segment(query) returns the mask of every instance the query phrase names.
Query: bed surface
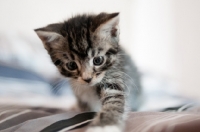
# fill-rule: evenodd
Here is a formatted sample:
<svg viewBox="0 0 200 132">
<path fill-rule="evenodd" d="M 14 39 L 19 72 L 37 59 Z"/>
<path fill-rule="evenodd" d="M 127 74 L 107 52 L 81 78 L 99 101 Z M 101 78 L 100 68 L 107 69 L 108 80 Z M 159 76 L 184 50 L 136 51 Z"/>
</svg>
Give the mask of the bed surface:
<svg viewBox="0 0 200 132">
<path fill-rule="evenodd" d="M 65 132 L 70 130 L 70 132 L 83 132 L 88 127 L 88 123 L 91 121 L 95 114 L 95 112 L 77 113 L 78 112 L 67 111 L 59 109 L 45 108 L 37 108 L 31 107 L 33 108 L 22 106 L 11 106 L 1 105 L 0 112 L 0 132 L 57 132 L 55 131 Z M 172 111 L 160 112 L 130 112 L 128 118 L 126 122 L 126 128 L 125 132 L 200 132 L 200 105 L 184 105 L 176 108 Z"/>
</svg>

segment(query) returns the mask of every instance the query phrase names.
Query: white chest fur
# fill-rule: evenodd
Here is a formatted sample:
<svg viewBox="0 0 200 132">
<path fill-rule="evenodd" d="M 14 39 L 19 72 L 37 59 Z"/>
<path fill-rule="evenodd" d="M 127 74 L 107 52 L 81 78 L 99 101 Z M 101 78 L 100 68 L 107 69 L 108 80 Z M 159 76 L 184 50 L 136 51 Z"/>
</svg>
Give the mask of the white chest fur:
<svg viewBox="0 0 200 132">
<path fill-rule="evenodd" d="M 72 88 L 74 92 L 75 95 L 82 101 L 88 104 L 90 108 L 94 111 L 99 111 L 101 107 L 100 99 L 99 98 L 96 91 L 96 88 L 91 86 L 83 85 L 77 83 L 73 83 Z"/>
</svg>

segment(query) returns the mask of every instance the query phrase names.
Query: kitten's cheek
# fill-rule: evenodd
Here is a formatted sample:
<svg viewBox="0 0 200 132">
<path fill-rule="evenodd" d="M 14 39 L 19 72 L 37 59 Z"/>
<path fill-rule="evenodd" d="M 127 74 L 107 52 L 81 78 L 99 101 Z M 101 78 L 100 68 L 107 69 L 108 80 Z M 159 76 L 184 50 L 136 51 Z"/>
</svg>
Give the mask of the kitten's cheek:
<svg viewBox="0 0 200 132">
<path fill-rule="evenodd" d="M 101 81 L 97 78 L 94 78 L 90 84 L 90 86 L 94 86 L 96 84 L 100 82 Z"/>
<path fill-rule="evenodd" d="M 101 82 L 105 74 L 106 73 L 102 73 L 98 76 L 95 76 L 97 77 L 93 79 L 91 83 L 91 87 L 92 86 L 96 84 Z"/>
<path fill-rule="evenodd" d="M 84 82 L 80 77 L 77 79 L 76 80 L 77 82 L 81 84 L 86 84 L 85 80 Z"/>
</svg>

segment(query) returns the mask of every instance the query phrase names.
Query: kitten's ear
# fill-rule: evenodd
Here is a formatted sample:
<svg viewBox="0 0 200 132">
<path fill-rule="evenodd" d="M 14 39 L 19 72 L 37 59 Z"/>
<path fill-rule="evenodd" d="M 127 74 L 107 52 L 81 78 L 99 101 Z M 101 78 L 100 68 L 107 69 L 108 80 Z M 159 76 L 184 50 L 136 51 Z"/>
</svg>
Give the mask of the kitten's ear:
<svg viewBox="0 0 200 132">
<path fill-rule="evenodd" d="M 107 36 L 118 38 L 119 34 L 119 13 L 105 14 L 107 13 L 103 13 L 99 14 L 96 18 L 99 22 L 97 28 L 96 27 L 96 32 L 100 35 L 104 37 L 109 37 Z"/>
<path fill-rule="evenodd" d="M 36 32 L 38 36 L 42 41 L 44 45 L 44 46 L 48 51 L 51 48 L 55 48 L 60 47 L 61 43 L 63 39 L 63 37 L 59 32 L 59 26 L 56 24 L 50 24 L 52 25 L 48 25 L 47 27 L 35 29 L 34 31 Z"/>
</svg>

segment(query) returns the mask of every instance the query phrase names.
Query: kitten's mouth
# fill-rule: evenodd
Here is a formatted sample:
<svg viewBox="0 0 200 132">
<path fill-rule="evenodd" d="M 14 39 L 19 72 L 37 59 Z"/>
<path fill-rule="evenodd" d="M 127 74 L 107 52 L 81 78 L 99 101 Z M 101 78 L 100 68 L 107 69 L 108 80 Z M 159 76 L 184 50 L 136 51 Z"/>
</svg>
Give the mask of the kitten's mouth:
<svg viewBox="0 0 200 132">
<path fill-rule="evenodd" d="M 93 86 L 97 84 L 98 83 L 94 82 L 91 81 L 90 83 L 82 82 L 81 85 L 88 86 Z"/>
</svg>

